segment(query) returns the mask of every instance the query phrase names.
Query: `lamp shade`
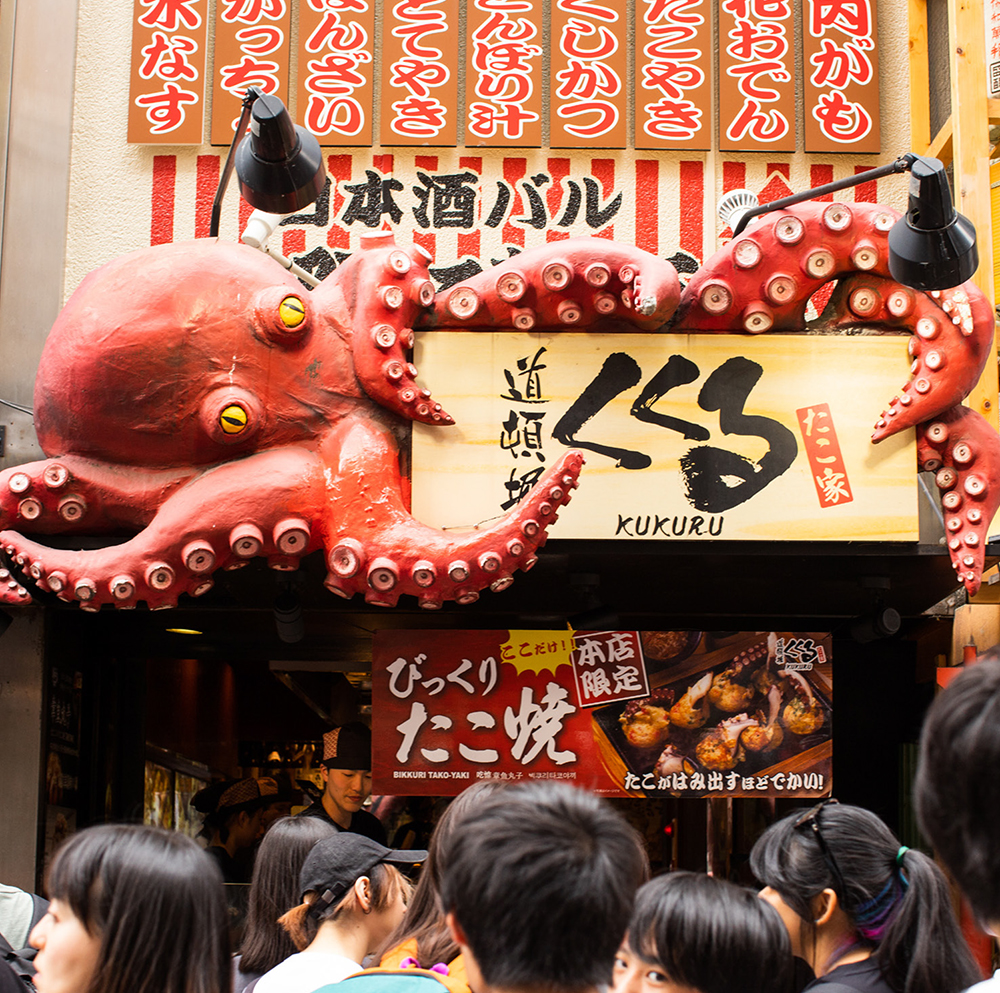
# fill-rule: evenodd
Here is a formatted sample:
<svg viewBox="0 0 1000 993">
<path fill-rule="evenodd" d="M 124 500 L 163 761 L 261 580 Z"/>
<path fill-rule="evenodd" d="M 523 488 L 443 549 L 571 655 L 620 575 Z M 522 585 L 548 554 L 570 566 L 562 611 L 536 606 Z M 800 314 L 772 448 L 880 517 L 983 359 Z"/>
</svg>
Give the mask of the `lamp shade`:
<svg viewBox="0 0 1000 993">
<path fill-rule="evenodd" d="M 325 172 L 321 150 L 316 138 L 304 128 L 294 125 L 283 102 L 274 95 L 261 95 L 253 103 L 250 121 L 250 133 L 237 148 L 235 164 L 242 197 L 255 208 L 272 213 L 283 214 L 299 210 L 313 202 L 322 190 L 325 182 Z"/>
<path fill-rule="evenodd" d="M 955 211 L 944 165 L 935 158 L 917 156 L 912 163 L 907 213 L 894 225 L 889 234 L 889 270 L 894 279 L 913 288 L 923 290 L 939 290 L 954 287 L 971 278 L 978 266 L 975 228 L 967 218 Z"/>
</svg>

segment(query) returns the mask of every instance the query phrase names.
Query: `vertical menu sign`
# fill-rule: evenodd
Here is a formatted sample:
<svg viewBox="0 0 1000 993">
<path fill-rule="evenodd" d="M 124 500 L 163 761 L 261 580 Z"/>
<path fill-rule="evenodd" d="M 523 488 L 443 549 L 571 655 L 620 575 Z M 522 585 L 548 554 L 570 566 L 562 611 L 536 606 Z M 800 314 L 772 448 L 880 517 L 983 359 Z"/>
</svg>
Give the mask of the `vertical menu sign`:
<svg viewBox="0 0 1000 993">
<path fill-rule="evenodd" d="M 552 10 L 551 36 L 553 49 L 551 60 L 552 78 L 550 104 L 550 143 L 552 147 L 571 148 L 625 148 L 627 135 L 626 128 L 627 25 L 624 5 L 605 6 L 592 0 L 555 0 Z"/>
<path fill-rule="evenodd" d="M 230 144 L 241 110 L 241 103 L 248 87 L 255 86 L 264 93 L 276 95 L 287 103 L 289 60 L 289 13 L 287 0 L 217 0 L 215 27 L 213 96 L 211 131 L 211 144 L 223 145 Z"/>
<path fill-rule="evenodd" d="M 987 72 L 987 93 L 990 98 L 1000 95 L 1000 0 L 987 0 L 984 4 L 985 26 L 985 49 Z"/>
<path fill-rule="evenodd" d="M 639 0 L 636 4 L 635 147 L 646 149 L 672 148 L 711 149 L 712 133 L 712 105 L 710 81 L 711 5 L 708 0 Z"/>
<path fill-rule="evenodd" d="M 372 75 L 374 19 L 373 0 L 303 0 L 299 6 L 298 77 L 298 117 L 304 127 L 315 135 L 323 146 L 350 146 L 371 145 L 373 92 Z"/>
<path fill-rule="evenodd" d="M 792 46 L 793 24 L 791 0 L 722 0 L 719 7 L 718 33 L 720 52 L 719 82 L 720 130 L 720 150 L 777 151 L 794 151 L 796 138 L 793 124 L 795 108 L 794 61 Z"/>
<path fill-rule="evenodd" d="M 133 10 L 130 93 L 127 141 L 133 143 L 168 144 L 201 144 L 204 112 L 204 88 L 207 0 L 135 0 Z"/>
<path fill-rule="evenodd" d="M 539 0 L 469 0 L 467 8 L 467 79 L 466 146 L 504 146 L 538 147 L 541 143 L 541 34 L 541 5 Z"/>
<path fill-rule="evenodd" d="M 877 13 L 875 0 L 806 0 L 803 6 L 803 38 L 805 146 L 806 152 L 841 152 L 878 153 L 880 149 L 879 91 L 877 47 Z"/>
<path fill-rule="evenodd" d="M 454 146 L 457 142 L 458 97 L 457 93 L 459 0 L 387 0 L 384 9 L 382 52 L 381 144 L 388 146 Z"/>
</svg>

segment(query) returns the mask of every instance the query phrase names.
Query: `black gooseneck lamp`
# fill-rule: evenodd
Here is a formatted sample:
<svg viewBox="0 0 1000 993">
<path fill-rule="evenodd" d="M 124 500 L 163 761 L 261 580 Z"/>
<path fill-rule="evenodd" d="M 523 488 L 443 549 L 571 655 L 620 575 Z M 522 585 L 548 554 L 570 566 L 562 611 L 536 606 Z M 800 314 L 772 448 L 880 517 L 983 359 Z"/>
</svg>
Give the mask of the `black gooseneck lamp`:
<svg viewBox="0 0 1000 993">
<path fill-rule="evenodd" d="M 283 102 L 276 96 L 265 94 L 258 87 L 249 87 L 243 99 L 241 116 L 230 147 L 213 203 L 209 237 L 218 237 L 222 200 L 235 164 L 242 197 L 255 208 L 275 214 L 285 214 L 300 210 L 314 201 L 323 189 L 325 181 L 323 158 L 317 139 L 303 127 L 294 124 Z M 250 133 L 243 138 L 249 122 Z"/>
<path fill-rule="evenodd" d="M 974 224 L 954 209 L 949 183 L 943 162 L 935 158 L 906 153 L 892 163 L 828 184 L 762 205 L 753 204 L 757 198 L 745 191 L 733 191 L 724 198 L 719 209 L 725 224 L 737 220 L 732 228 L 734 237 L 738 236 L 752 219 L 760 215 L 896 173 L 911 172 L 907 213 L 889 231 L 889 269 L 894 280 L 918 290 L 940 290 L 956 286 L 971 278 L 979 265 Z"/>
</svg>

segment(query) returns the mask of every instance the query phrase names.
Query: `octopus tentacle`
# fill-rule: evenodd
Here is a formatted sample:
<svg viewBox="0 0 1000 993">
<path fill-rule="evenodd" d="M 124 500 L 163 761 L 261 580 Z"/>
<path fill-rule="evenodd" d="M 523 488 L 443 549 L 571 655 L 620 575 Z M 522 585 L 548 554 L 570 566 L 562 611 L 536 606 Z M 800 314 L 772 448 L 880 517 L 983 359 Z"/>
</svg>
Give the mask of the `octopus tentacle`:
<svg viewBox="0 0 1000 993">
<path fill-rule="evenodd" d="M 416 521 L 405 506 L 397 456 L 390 435 L 369 422 L 357 420 L 338 429 L 325 448 L 323 459 L 331 474 L 326 496 L 332 512 L 326 515 L 327 588 L 345 598 L 363 593 L 367 602 L 381 606 L 394 606 L 402 594 L 416 595 L 422 608 L 439 609 L 447 599 L 471 604 L 485 587 L 497 592 L 511 585 L 515 569 L 529 570 L 536 561 L 535 551 L 545 542 L 547 528 L 556 521 L 558 509 L 569 502 L 584 460 L 581 452 L 569 451 L 547 471 L 521 503 L 487 527 L 465 531 L 438 531 Z"/>
<path fill-rule="evenodd" d="M 152 519 L 158 506 L 170 495 L 196 474 L 194 469 L 147 470 L 137 468 L 127 473 L 103 463 L 69 455 L 56 459 L 45 459 L 0 471 L 0 523 L 36 533 L 96 533 L 122 527 L 143 527 Z"/>
<path fill-rule="evenodd" d="M 682 294 L 672 331 L 732 333 L 741 328 L 754 334 L 770 330 L 803 330 L 808 300 L 821 285 L 844 274 L 859 271 L 889 277 L 887 234 L 899 215 L 888 208 L 862 203 L 851 204 L 806 202 L 762 217 L 708 260 L 692 278 Z"/>
<path fill-rule="evenodd" d="M 965 398 L 979 379 L 992 350 L 993 334 L 993 311 L 988 299 L 972 284 L 927 294 L 876 275 L 857 274 L 840 280 L 817 323 L 825 330 L 854 327 L 914 330 L 908 348 L 912 361 L 910 379 L 892 399 L 875 426 L 872 440 L 876 443 L 900 431 L 936 416 Z"/>
<path fill-rule="evenodd" d="M 201 595 L 212 587 L 211 574 L 218 568 L 238 567 L 257 555 L 267 555 L 273 568 L 294 569 L 299 557 L 319 546 L 310 526 L 307 509 L 322 500 L 322 469 L 316 454 L 301 448 L 285 448 L 262 453 L 205 471 L 163 503 L 148 526 L 126 542 L 97 549 L 73 550 L 47 548 L 12 531 L 0 531 L 0 546 L 39 586 L 68 601 L 79 601 L 84 609 L 95 610 L 107 602 L 124 609 L 145 601 L 153 609 L 176 605 L 179 594 Z"/>
<path fill-rule="evenodd" d="M 957 288 L 930 293 L 938 307 L 935 313 L 920 315 L 921 307 L 915 307 L 909 322 L 916 332 L 907 346 L 912 359 L 910 380 L 890 402 L 876 423 L 872 441 L 876 443 L 902 429 L 936 417 L 965 398 L 977 383 L 993 351 L 995 317 L 991 303 L 975 284 L 969 282 Z M 915 301 L 923 302 L 924 295 L 915 293 Z"/>
<path fill-rule="evenodd" d="M 917 455 L 920 468 L 935 472 L 935 479 L 940 492 L 949 553 L 958 577 L 972 596 L 979 590 L 984 563 L 987 530 L 1000 505 L 1000 437 L 987 421 L 971 409 L 958 405 L 917 429 Z"/>
<path fill-rule="evenodd" d="M 525 331 L 537 327 L 583 327 L 610 316 L 624 319 L 644 330 L 657 330 L 672 316 L 681 292 L 675 268 L 668 262 L 632 246 L 586 237 L 550 243 L 530 250 L 438 294 L 434 312 L 425 316 L 423 326 L 430 328 L 460 328 L 505 327 Z"/>
<path fill-rule="evenodd" d="M 878 419 L 872 440 L 876 442 L 937 415 L 967 396 L 981 375 L 992 349 L 994 321 L 991 303 L 974 284 L 928 294 L 895 283 L 888 271 L 888 233 L 899 214 L 875 204 L 803 203 L 764 217 L 711 258 L 684 289 L 673 330 L 688 332 L 731 332 L 739 328 L 754 334 L 772 330 L 834 329 L 849 326 L 913 328 L 911 378 Z M 827 308 L 815 324 L 806 325 L 805 313 L 810 297 L 825 283 L 841 277 Z"/>
<path fill-rule="evenodd" d="M 335 313 L 339 308 L 342 326 L 352 328 L 355 372 L 366 393 L 383 406 L 402 416 L 422 423 L 448 425 L 455 422 L 431 397 L 430 391 L 416 386 L 418 372 L 408 358 L 413 345 L 413 326 L 421 313 L 433 304 L 435 291 L 428 277 L 427 265 L 430 255 L 417 244 L 405 250 L 396 246 L 391 231 L 362 234 L 362 250 L 356 253 L 315 290 L 313 296 L 318 306 Z"/>
</svg>

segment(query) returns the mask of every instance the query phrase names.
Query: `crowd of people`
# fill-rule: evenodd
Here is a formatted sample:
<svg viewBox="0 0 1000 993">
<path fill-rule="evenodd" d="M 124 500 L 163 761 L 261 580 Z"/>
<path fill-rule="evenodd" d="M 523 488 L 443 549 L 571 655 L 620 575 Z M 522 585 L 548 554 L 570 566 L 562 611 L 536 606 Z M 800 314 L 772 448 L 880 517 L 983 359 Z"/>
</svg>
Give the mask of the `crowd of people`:
<svg viewBox="0 0 1000 993">
<path fill-rule="evenodd" d="M 230 957 L 222 859 L 180 834 L 144 826 L 104 825 L 80 831 L 58 850 L 47 876 L 49 908 L 31 930 L 37 993 L 599 993 L 801 993 L 985 993 L 1000 989 L 1000 979 L 982 980 L 956 921 L 950 887 L 934 859 L 904 845 L 869 811 L 828 799 L 773 823 L 754 844 L 750 864 L 760 887 L 754 891 L 702 873 L 675 871 L 652 878 L 642 840 L 612 806 L 583 790 L 554 782 L 473 785 L 450 805 L 430 837 L 428 850 L 396 850 L 352 827 L 360 791 L 348 773 L 365 774 L 364 757 L 353 731 L 330 746 L 339 799 L 305 816 L 275 820 L 256 853 L 246 930 L 237 956 Z M 925 725 L 916 789 L 919 823 L 986 928 L 1000 928 L 1000 846 L 993 839 L 1000 811 L 1000 660 L 969 667 L 935 702 Z M 1 966 L 0 993 L 24 993 L 13 971 Z M 221 823 L 228 835 L 243 830 L 250 817 Z M 346 755 L 358 768 L 336 766 Z"/>
</svg>

